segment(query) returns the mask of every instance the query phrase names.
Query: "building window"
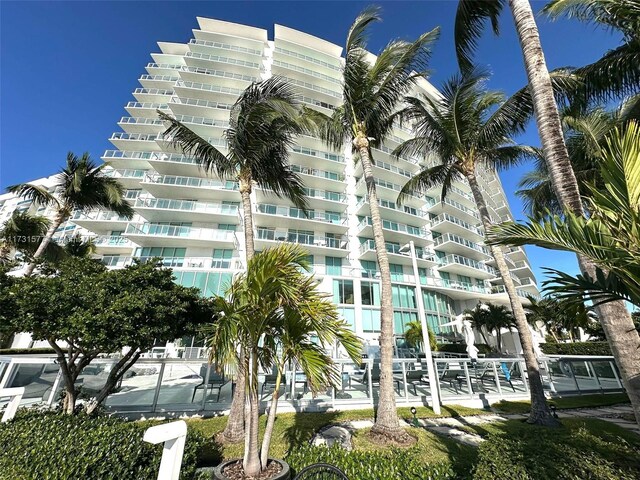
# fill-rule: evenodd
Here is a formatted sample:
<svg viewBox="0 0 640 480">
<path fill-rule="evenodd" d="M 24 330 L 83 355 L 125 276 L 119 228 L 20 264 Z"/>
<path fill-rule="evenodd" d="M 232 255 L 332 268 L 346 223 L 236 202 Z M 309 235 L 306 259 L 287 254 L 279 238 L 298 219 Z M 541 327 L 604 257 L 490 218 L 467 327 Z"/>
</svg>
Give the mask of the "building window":
<svg viewBox="0 0 640 480">
<path fill-rule="evenodd" d="M 340 276 L 342 273 L 342 258 L 337 257 L 325 256 L 326 275 L 331 275 Z"/>
<path fill-rule="evenodd" d="M 233 255 L 233 249 L 214 249 L 212 257 L 212 268 L 230 268 L 231 264 L 231 260 Z"/>
<path fill-rule="evenodd" d="M 349 280 L 333 280 L 333 291 L 334 303 L 339 304 L 354 304 L 354 294 L 353 281 Z"/>
<path fill-rule="evenodd" d="M 380 287 L 379 283 L 365 282 L 361 282 L 361 299 L 363 305 L 369 305 L 380 306 Z"/>
<path fill-rule="evenodd" d="M 375 278 L 377 273 L 378 273 L 377 266 L 375 261 L 363 260 L 360 261 L 363 270 L 362 275 L 363 277 L 368 278 Z"/>
<path fill-rule="evenodd" d="M 403 281 L 404 279 L 404 275 L 403 266 L 398 264 L 390 264 L 391 280 L 394 281 Z"/>
<path fill-rule="evenodd" d="M 401 285 L 392 285 L 392 292 L 393 306 L 395 307 L 416 309 L 415 292 L 415 288 Z"/>
<path fill-rule="evenodd" d="M 362 309 L 362 326 L 363 332 L 372 333 L 380 332 L 381 328 L 380 310 L 370 309 Z"/>
<path fill-rule="evenodd" d="M 412 312 L 394 311 L 394 333 L 398 335 L 404 334 L 405 330 L 408 323 L 413 321 L 417 321 L 417 312 Z"/>
<path fill-rule="evenodd" d="M 352 308 L 339 308 L 337 309 L 339 314 L 346 323 L 350 326 L 352 331 L 355 331 L 355 310 Z"/>
<path fill-rule="evenodd" d="M 237 229 L 237 225 L 235 224 L 227 224 L 219 223 L 218 225 L 218 229 L 221 230 L 231 231 L 235 232 Z"/>
</svg>

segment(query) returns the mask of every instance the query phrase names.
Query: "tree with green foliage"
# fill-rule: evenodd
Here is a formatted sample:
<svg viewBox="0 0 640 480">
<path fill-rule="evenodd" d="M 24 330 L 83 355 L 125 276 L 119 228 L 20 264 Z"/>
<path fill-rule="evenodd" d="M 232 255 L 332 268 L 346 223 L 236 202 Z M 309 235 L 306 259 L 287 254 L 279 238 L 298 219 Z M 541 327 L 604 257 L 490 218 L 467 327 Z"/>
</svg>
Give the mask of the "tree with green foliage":
<svg viewBox="0 0 640 480">
<path fill-rule="evenodd" d="M 495 335 L 497 348 L 498 352 L 502 352 L 502 330 L 505 329 L 509 331 L 516 327 L 515 318 L 506 306 L 489 303 L 479 303 L 474 309 L 464 310 L 467 317 L 471 322 L 473 327 L 480 332 L 486 344 L 490 345 L 484 333 L 486 331 Z"/>
<path fill-rule="evenodd" d="M 406 342 L 412 347 L 422 349 L 424 340 L 423 335 L 422 323 L 419 321 L 410 321 L 405 325 L 406 329 L 404 333 Z M 428 331 L 430 347 L 432 351 L 436 351 L 438 347 L 437 344 L 437 340 L 435 334 L 431 328 L 427 327 Z"/>
<path fill-rule="evenodd" d="M 550 215 L 541 220 L 531 218 L 528 224 L 504 223 L 489 230 L 489 239 L 492 244 L 511 245 L 533 244 L 545 248 L 570 251 L 589 258 L 597 267 L 593 276 L 588 273 L 572 275 L 552 269 L 547 269 L 551 277 L 543 284 L 553 295 L 570 302 L 592 302 L 597 305 L 618 301 L 628 301 L 636 306 L 640 305 L 640 195 L 640 125 L 631 121 L 624 130 L 617 128 L 608 136 L 600 154 L 600 172 L 605 188 L 600 189 L 593 185 L 588 199 L 590 216 L 586 218 L 567 210 L 561 215 Z M 621 373 L 622 381 L 633 405 L 637 421 L 640 423 L 640 339 L 628 312 L 628 315 L 602 321 L 603 328 Z"/>
<path fill-rule="evenodd" d="M 16 210 L 2 226 L 0 230 L 0 263 L 6 264 L 12 261 L 11 251 L 19 252 L 28 257 L 33 254 L 50 226 L 50 222 L 46 217 L 40 216 L 33 216 L 26 212 L 20 212 Z"/>
<path fill-rule="evenodd" d="M 243 462 L 244 473 L 248 477 L 257 477 L 267 466 L 269 448 L 274 426 L 280 383 L 287 363 L 291 362 L 305 374 L 311 391 L 315 393 L 340 382 L 339 370 L 329 354 L 336 343 L 343 346 L 353 361 L 359 361 L 362 345 L 346 323 L 339 319 L 337 309 L 328 296 L 317 289 L 317 281 L 308 273 L 307 252 L 296 244 L 282 244 L 255 255 L 249 262 L 247 270 L 235 278 L 226 294 L 226 298 L 218 297 L 215 302 L 219 318 L 207 331 L 211 351 L 211 362 L 219 368 L 245 361 L 247 374 L 246 390 L 248 406 L 245 422 L 247 433 Z M 259 398 L 258 381 L 259 367 L 268 372 L 274 370 L 277 377 L 261 451 L 259 451 Z M 243 345 L 244 357 L 238 356 L 237 341 Z"/>
<path fill-rule="evenodd" d="M 86 413 L 92 413 L 114 388 L 127 370 L 131 368 L 143 352 L 150 350 L 157 341 L 169 341 L 182 336 L 195 333 L 200 325 L 211 321 L 213 312 L 208 301 L 201 298 L 196 289 L 188 289 L 175 283 L 170 269 L 159 268 L 152 262 L 132 265 L 120 270 L 108 270 L 100 261 L 84 258 L 69 258 L 61 263 L 53 274 L 46 276 L 32 276 L 17 278 L 9 289 L 16 301 L 9 323 L 17 331 L 29 331 L 34 340 L 47 341 L 56 353 L 64 384 L 64 413 L 74 414 L 78 392 L 77 381 L 80 374 L 99 355 L 108 354 L 119 355 L 110 370 L 105 382 L 85 408 Z"/>
<path fill-rule="evenodd" d="M 586 330 L 599 323 L 595 314 L 591 311 L 582 303 L 567 302 L 550 296 L 540 299 L 536 298 L 532 296 L 528 296 L 529 304 L 526 308 L 527 312 L 527 319 L 534 328 L 539 328 L 540 323 L 544 326 L 547 333 L 551 335 L 556 343 L 568 336 L 570 341 L 574 341 L 574 334 L 578 328 L 582 328 Z"/>
<path fill-rule="evenodd" d="M 164 134 L 167 139 L 187 155 L 191 155 L 206 173 L 215 173 L 220 179 L 232 179 L 238 182 L 243 211 L 242 215 L 245 244 L 245 264 L 250 261 L 255 252 L 254 241 L 253 210 L 251 196 L 254 185 L 272 192 L 279 197 L 287 199 L 306 212 L 307 204 L 303 183 L 298 174 L 294 172 L 289 164 L 289 148 L 293 145 L 296 136 L 306 133 L 312 126 L 306 109 L 301 103 L 293 87 L 282 78 L 275 76 L 263 81 L 252 83 L 240 96 L 231 108 L 229 126 L 225 131 L 222 146 L 226 153 L 180 121 L 158 110 L 159 117 L 169 125 Z M 244 437 L 244 389 L 236 388 L 223 438 L 232 443 L 241 441 Z M 243 385 L 245 372 L 238 370 L 236 378 L 236 384 Z"/>
<path fill-rule="evenodd" d="M 381 286 L 381 331 L 379 339 L 381 355 L 379 401 L 372 433 L 404 442 L 408 441 L 407 434 L 400 425 L 396 409 L 392 366 L 394 346 L 393 331 L 393 312 L 390 270 L 376 185 L 372 148 L 379 148 L 390 135 L 404 96 L 417 84 L 420 72 L 424 73 L 430 53 L 430 47 L 440 34 L 438 28 L 422 35 L 413 42 L 393 40 L 375 58 L 366 50 L 368 29 L 372 23 L 380 20 L 379 7 L 368 7 L 356 19 L 349 30 L 345 48 L 345 64 L 343 68 L 343 105 L 335 109 L 333 116 L 320 127 L 320 135 L 327 144 L 338 149 L 350 144 L 356 160 L 361 162 L 368 200 Z"/>
<path fill-rule="evenodd" d="M 44 255 L 56 231 L 62 223 L 68 220 L 74 211 L 85 211 L 96 208 L 106 208 L 129 218 L 133 215 L 133 209 L 123 197 L 124 187 L 115 179 L 104 174 L 105 164 L 98 166 L 93 162 L 88 153 L 84 153 L 80 158 L 71 152 L 68 152 L 66 165 L 57 175 L 55 190 L 52 194 L 43 186 L 27 183 L 10 186 L 7 190 L 19 196 L 30 199 L 39 205 L 53 207 L 55 211 L 54 218 L 38 246 L 25 270 L 25 276 L 31 275 L 37 264 L 38 259 Z"/>
<path fill-rule="evenodd" d="M 15 277 L 7 275 L 8 268 L 4 265 L 0 265 L 0 348 L 8 348 L 16 331 L 12 321 L 16 308 L 16 297 L 10 292 L 15 282 Z"/>
</svg>

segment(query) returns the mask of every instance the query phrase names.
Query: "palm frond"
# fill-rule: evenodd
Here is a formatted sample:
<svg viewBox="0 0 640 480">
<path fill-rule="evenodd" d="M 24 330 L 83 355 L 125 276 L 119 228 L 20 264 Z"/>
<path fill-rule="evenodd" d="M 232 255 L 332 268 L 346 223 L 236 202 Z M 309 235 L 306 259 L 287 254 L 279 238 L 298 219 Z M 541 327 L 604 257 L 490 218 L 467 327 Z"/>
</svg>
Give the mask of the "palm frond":
<svg viewBox="0 0 640 480">
<path fill-rule="evenodd" d="M 499 27 L 498 20 L 505 3 L 504 0 L 487 0 L 483 1 L 469 0 L 459 0 L 454 27 L 454 38 L 458 62 L 460 70 L 464 72 L 472 69 L 474 64 L 474 55 L 480 38 L 484 30 L 484 24 L 488 19 L 495 35 L 499 35 Z"/>
<path fill-rule="evenodd" d="M 422 194 L 436 186 L 442 186 L 441 198 L 444 199 L 451 184 L 454 180 L 462 178 L 454 167 L 448 164 L 443 164 L 425 169 L 412 177 L 402 188 L 396 202 L 400 205 L 410 196 L 414 194 Z"/>
<path fill-rule="evenodd" d="M 30 200 L 39 205 L 45 206 L 58 205 L 58 200 L 43 186 L 25 183 L 23 184 L 18 184 L 7 187 L 7 191 L 16 195 Z"/>
</svg>

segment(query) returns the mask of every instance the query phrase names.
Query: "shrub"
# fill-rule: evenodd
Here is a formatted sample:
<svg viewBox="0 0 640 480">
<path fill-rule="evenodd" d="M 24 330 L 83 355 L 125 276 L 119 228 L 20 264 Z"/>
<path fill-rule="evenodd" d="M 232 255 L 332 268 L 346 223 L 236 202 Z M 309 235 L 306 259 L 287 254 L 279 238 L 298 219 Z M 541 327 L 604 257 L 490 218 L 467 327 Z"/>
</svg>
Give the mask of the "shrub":
<svg viewBox="0 0 640 480">
<path fill-rule="evenodd" d="M 398 479 L 409 480 L 447 480 L 456 478 L 451 465 L 447 463 L 428 465 L 419 460 L 419 453 L 413 448 L 404 450 L 394 449 L 373 454 L 365 451 L 353 451 L 349 452 L 336 445 L 330 448 L 323 446 L 302 445 L 291 451 L 286 460 L 295 473 L 308 465 L 316 463 L 328 463 L 336 466 L 342 470 L 350 480 L 394 480 Z"/>
<path fill-rule="evenodd" d="M 583 355 L 606 356 L 611 356 L 612 354 L 607 342 L 578 342 L 574 343 L 548 343 L 540 344 L 543 353 L 550 355 Z"/>
<path fill-rule="evenodd" d="M 445 344 L 438 344 L 437 350 L 440 352 L 444 352 L 465 354 L 467 353 L 466 344 L 460 343 L 455 344 L 451 343 Z M 478 353 L 483 354 L 488 354 L 492 352 L 492 348 L 485 344 L 475 344 L 475 347 L 478 348 Z"/>
<path fill-rule="evenodd" d="M 138 480 L 156 480 L 163 445 L 152 445 L 143 441 L 144 430 L 150 425 L 126 421 L 114 417 L 78 415 L 64 415 L 54 412 L 20 410 L 13 421 L 0 425 L 0 480 L 61 480 L 74 479 L 109 480 L 133 479 Z M 194 478 L 199 451 L 204 443 L 203 436 L 189 430 L 184 456 L 181 479 L 190 480 Z"/>
<path fill-rule="evenodd" d="M 478 460 L 474 473 L 474 480 L 536 480 L 540 479 L 577 480 L 583 479 L 600 480 L 631 480 L 640 478 L 640 449 L 637 444 L 633 445 L 623 439 L 608 432 L 607 422 L 601 422 L 588 428 L 580 420 L 563 422 L 567 428 L 553 429 L 538 427 L 520 428 L 503 433 L 490 435 L 479 447 Z"/>
</svg>

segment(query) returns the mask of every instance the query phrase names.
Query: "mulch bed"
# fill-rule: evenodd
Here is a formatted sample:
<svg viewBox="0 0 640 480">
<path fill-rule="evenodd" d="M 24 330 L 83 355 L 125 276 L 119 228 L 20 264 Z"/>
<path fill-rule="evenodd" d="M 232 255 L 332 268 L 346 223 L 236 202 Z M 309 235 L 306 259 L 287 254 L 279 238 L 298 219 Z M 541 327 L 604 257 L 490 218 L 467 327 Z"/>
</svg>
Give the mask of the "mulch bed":
<svg viewBox="0 0 640 480">
<path fill-rule="evenodd" d="M 407 433 L 403 432 L 405 434 L 395 435 L 386 435 L 370 431 L 366 434 L 369 439 L 374 443 L 378 445 L 387 447 L 388 446 L 404 448 L 410 447 L 417 443 L 417 438 Z"/>
<path fill-rule="evenodd" d="M 230 479 L 233 480 L 267 480 L 279 473 L 282 469 L 282 465 L 276 461 L 271 461 L 267 464 L 267 468 L 262 471 L 258 476 L 245 476 L 241 460 L 225 467 L 222 473 Z"/>
</svg>

